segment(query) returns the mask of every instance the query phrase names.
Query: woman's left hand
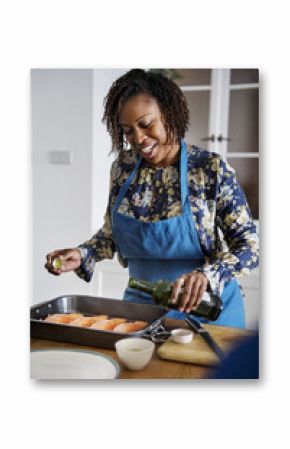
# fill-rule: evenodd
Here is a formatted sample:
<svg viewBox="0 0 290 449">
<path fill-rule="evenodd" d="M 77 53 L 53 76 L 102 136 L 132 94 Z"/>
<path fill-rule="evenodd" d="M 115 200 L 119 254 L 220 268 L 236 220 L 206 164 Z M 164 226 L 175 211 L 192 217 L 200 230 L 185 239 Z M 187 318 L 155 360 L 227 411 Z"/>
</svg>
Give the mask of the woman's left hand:
<svg viewBox="0 0 290 449">
<path fill-rule="evenodd" d="M 197 271 L 193 271 L 189 273 L 184 275 L 183 275 L 176 280 L 173 287 L 172 292 L 171 299 L 171 303 L 175 303 L 178 301 L 178 308 L 180 312 L 184 312 L 189 313 L 192 309 L 196 309 L 200 303 L 208 285 L 208 280 L 204 273 Z M 182 298 L 178 299 L 180 293 Z"/>
</svg>

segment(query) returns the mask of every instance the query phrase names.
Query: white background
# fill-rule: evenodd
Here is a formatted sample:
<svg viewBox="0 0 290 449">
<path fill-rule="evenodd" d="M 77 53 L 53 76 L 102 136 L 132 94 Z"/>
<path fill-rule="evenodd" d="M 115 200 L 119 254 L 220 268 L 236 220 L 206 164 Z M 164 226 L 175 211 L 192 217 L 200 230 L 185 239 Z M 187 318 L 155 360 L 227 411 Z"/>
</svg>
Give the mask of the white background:
<svg viewBox="0 0 290 449">
<path fill-rule="evenodd" d="M 2 425 L 1 440 L 6 447 L 27 446 L 34 448 L 69 447 L 142 448 L 163 446 L 167 448 L 204 446 L 227 449 L 274 445 L 283 448 L 288 439 L 289 415 L 288 358 L 287 329 L 289 320 L 288 251 L 289 215 L 288 211 L 289 147 L 288 139 L 289 121 L 289 29 L 286 2 L 277 0 L 273 5 L 245 0 L 237 4 L 231 1 L 190 1 L 166 2 L 106 1 L 100 8 L 95 1 L 11 1 L 1 2 L 0 13 L 1 72 L 0 95 L 1 119 L 1 296 L 1 391 Z M 34 67 L 88 68 L 137 67 L 146 64 L 152 67 L 259 67 L 261 76 L 260 126 L 261 170 L 261 206 L 260 227 L 262 255 L 261 284 L 261 380 L 244 382 L 186 381 L 140 381 L 39 383 L 29 380 L 29 317 L 31 273 L 31 235 L 30 125 L 29 70 Z"/>
</svg>

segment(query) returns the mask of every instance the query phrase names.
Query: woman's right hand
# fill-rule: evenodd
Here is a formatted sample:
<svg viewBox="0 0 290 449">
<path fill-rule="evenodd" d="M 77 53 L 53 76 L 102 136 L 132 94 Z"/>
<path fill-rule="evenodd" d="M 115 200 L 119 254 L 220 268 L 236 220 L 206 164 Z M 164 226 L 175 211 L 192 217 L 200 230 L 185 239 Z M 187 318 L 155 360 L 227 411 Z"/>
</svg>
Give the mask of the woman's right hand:
<svg viewBox="0 0 290 449">
<path fill-rule="evenodd" d="M 59 275 L 63 273 L 73 271 L 80 267 L 81 263 L 81 254 L 79 248 L 74 248 L 70 249 L 64 249 L 56 250 L 50 253 L 46 256 L 47 260 L 45 267 L 50 273 L 55 275 Z"/>
</svg>

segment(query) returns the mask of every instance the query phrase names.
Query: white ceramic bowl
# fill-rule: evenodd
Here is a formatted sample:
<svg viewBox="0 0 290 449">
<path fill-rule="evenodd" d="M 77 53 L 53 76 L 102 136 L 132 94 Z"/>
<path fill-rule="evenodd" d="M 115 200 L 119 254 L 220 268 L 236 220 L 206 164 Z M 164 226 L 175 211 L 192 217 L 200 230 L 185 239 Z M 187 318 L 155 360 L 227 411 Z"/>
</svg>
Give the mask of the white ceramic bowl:
<svg viewBox="0 0 290 449">
<path fill-rule="evenodd" d="M 155 344 L 152 341 L 140 338 L 127 338 L 119 340 L 115 343 L 116 352 L 120 360 L 125 366 L 131 370 L 141 370 L 148 364 L 152 357 L 155 348 Z"/>
<path fill-rule="evenodd" d="M 192 331 L 180 328 L 181 329 L 175 329 L 171 331 L 171 334 L 170 339 L 177 343 L 182 343 L 180 344 L 189 343 L 192 341 L 193 335 Z"/>
</svg>

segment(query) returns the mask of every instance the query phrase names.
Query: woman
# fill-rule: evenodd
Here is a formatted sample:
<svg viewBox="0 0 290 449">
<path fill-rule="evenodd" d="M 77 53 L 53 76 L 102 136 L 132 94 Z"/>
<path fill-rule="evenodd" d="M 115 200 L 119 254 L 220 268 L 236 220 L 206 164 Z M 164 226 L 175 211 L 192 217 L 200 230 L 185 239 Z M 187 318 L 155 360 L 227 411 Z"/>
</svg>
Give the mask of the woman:
<svg viewBox="0 0 290 449">
<path fill-rule="evenodd" d="M 119 153 L 112 166 L 109 202 L 104 225 L 92 238 L 76 248 L 55 251 L 47 255 L 46 269 L 56 275 L 73 270 L 83 279 L 90 281 L 96 262 L 106 258 L 113 258 L 116 251 L 122 266 L 128 266 L 130 276 L 153 281 L 164 279 L 175 281 L 171 300 L 175 301 L 179 293 L 183 288 L 179 311 L 170 311 L 170 317 L 184 318 L 183 312 L 188 312 L 197 307 L 208 285 L 215 294 L 221 295 L 225 307 L 215 324 L 240 327 L 245 325 L 243 300 L 236 276 L 247 273 L 258 265 L 258 245 L 256 231 L 246 199 L 235 177 L 234 171 L 216 154 L 186 144 L 183 139 L 189 123 L 189 111 L 184 95 L 175 83 L 163 75 L 137 69 L 130 71 L 115 81 L 106 98 L 104 121 L 111 137 L 113 150 Z M 144 293 L 126 288 L 124 300 L 152 303 L 152 299 Z M 61 258 L 61 268 L 55 268 L 53 262 L 56 257 Z"/>
</svg>

